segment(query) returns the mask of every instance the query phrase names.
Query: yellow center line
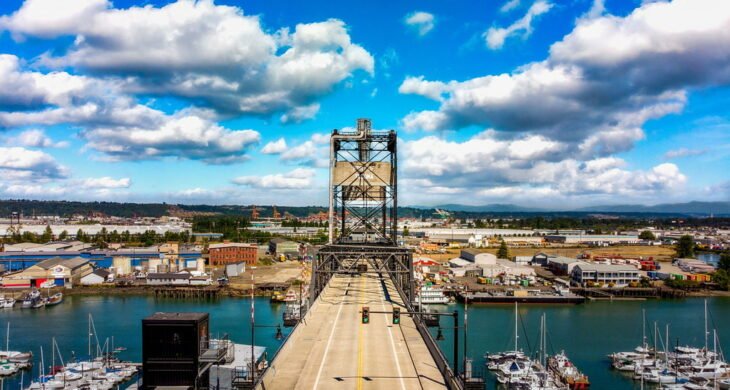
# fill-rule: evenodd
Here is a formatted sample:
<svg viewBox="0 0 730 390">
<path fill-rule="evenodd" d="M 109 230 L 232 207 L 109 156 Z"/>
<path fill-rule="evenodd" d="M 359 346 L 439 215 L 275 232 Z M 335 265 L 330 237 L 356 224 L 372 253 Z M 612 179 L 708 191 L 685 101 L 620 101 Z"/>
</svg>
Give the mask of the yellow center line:
<svg viewBox="0 0 730 390">
<path fill-rule="evenodd" d="M 363 329 L 364 325 L 361 320 L 358 329 L 358 358 L 357 381 L 357 389 L 361 390 L 363 386 L 362 372 L 363 360 Z M 363 287 L 363 275 L 358 276 L 360 279 L 358 297 L 358 302 L 362 304 L 364 302 L 361 299 Z"/>
</svg>

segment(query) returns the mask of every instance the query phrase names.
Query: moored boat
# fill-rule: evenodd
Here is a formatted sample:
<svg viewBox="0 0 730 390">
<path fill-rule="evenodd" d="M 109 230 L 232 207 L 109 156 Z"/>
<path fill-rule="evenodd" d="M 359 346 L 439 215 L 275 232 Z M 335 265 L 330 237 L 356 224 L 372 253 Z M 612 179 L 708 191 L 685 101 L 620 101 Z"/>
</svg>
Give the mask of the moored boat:
<svg viewBox="0 0 730 390">
<path fill-rule="evenodd" d="M 63 293 L 59 292 L 47 298 L 45 305 L 47 306 L 51 306 L 56 305 L 62 302 L 63 300 Z"/>
<path fill-rule="evenodd" d="M 587 376 L 582 373 L 574 366 L 565 353 L 561 351 L 560 353 L 550 357 L 547 360 L 547 365 L 549 370 L 554 373 L 559 380 L 568 385 L 571 390 L 584 390 L 590 388 L 590 383 Z"/>
</svg>

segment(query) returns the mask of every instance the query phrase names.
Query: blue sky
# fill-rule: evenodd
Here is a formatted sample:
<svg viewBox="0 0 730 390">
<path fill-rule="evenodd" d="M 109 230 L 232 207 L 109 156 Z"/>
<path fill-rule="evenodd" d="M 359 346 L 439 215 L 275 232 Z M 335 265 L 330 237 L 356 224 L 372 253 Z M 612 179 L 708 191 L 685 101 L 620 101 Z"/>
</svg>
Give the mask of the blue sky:
<svg viewBox="0 0 730 390">
<path fill-rule="evenodd" d="M 730 198 L 730 113 L 730 6 L 723 0 L 676 0 L 672 2 L 577 0 L 562 2 L 542 0 L 383 2 L 196 1 L 13 0 L 0 2 L 0 198 L 13 198 L 179 202 L 183 203 L 324 205 L 326 201 L 326 135 L 334 128 L 353 126 L 357 117 L 370 117 L 376 128 L 399 131 L 401 205 L 509 203 L 565 209 L 596 204 L 635 203 L 649 204 L 693 200 L 726 200 Z"/>
</svg>

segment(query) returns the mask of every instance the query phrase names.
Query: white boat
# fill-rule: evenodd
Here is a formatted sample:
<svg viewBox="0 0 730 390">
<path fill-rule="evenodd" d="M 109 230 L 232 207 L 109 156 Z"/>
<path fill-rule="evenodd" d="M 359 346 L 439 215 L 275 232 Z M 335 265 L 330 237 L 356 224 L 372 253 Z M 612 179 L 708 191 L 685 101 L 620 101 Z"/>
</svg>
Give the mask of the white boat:
<svg viewBox="0 0 730 390">
<path fill-rule="evenodd" d="M 16 302 L 17 301 L 13 298 L 5 298 L 2 305 L 3 308 L 9 309 L 13 308 Z"/>
<path fill-rule="evenodd" d="M 63 300 L 63 293 L 59 292 L 47 298 L 45 305 L 47 306 L 51 306 L 56 305 L 62 302 Z"/>
<path fill-rule="evenodd" d="M 717 381 L 720 390 L 730 390 L 730 379 L 723 379 Z"/>
<path fill-rule="evenodd" d="M 422 286 L 418 292 L 418 301 L 423 304 L 447 304 L 450 302 L 450 298 L 446 296 L 444 290 L 441 288 L 433 286 Z"/>
<path fill-rule="evenodd" d="M 9 376 L 14 374 L 18 372 L 19 368 L 17 364 L 8 362 L 7 362 L 0 364 L 0 376 Z"/>
</svg>

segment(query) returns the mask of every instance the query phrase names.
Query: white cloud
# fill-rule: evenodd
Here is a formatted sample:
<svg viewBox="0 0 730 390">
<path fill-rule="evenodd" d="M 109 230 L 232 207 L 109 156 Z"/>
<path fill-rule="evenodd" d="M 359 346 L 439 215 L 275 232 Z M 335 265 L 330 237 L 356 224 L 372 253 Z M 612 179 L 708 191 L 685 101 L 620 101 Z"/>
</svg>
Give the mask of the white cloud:
<svg viewBox="0 0 730 390">
<path fill-rule="evenodd" d="M 605 0 L 594 0 L 592 5 L 588 12 L 582 16 L 585 18 L 595 18 L 601 16 L 605 13 Z"/>
<path fill-rule="evenodd" d="M 594 158 L 583 161 L 572 157 L 567 151 L 567 146 L 538 135 L 526 135 L 511 139 L 501 139 L 497 131 L 489 130 L 478 134 L 463 142 L 448 141 L 432 135 L 416 140 L 406 142 L 401 146 L 404 183 L 400 186 L 407 189 L 407 193 L 430 194 L 461 193 L 480 196 L 482 201 L 499 201 L 526 200 L 551 202 L 563 198 L 599 198 L 618 195 L 635 198 L 670 194 L 685 185 L 686 179 L 675 164 L 661 164 L 646 170 L 630 170 L 622 159 L 615 157 Z"/>
<path fill-rule="evenodd" d="M 426 12 L 421 11 L 417 11 L 407 15 L 404 21 L 406 25 L 413 28 L 417 31 L 420 36 L 424 36 L 430 32 L 434 28 L 435 22 L 435 18 L 433 14 Z"/>
<path fill-rule="evenodd" d="M 73 0 L 34 0 L 25 2 L 19 11 L 0 20 L 0 27 L 11 31 L 15 37 L 27 35 L 49 38 L 67 35 L 76 37 L 71 47 L 59 58 L 46 53 L 39 63 L 53 67 L 92 70 L 95 74 L 121 77 L 126 92 L 145 94 L 171 94 L 206 104 L 225 114 L 245 113 L 265 115 L 285 111 L 284 121 L 300 121 L 313 117 L 318 109 L 317 99 L 327 94 L 339 83 L 360 70 L 373 75 L 374 59 L 363 47 L 352 43 L 345 24 L 337 19 L 297 25 L 291 34 L 286 28 L 271 34 L 264 30 L 258 16 L 245 15 L 241 8 L 214 4 L 211 0 L 192 1 L 181 0 L 159 7 L 148 6 L 117 9 L 109 2 L 99 1 L 87 2 L 81 7 Z M 64 9 L 56 14 L 47 11 L 56 8 Z"/>
<path fill-rule="evenodd" d="M 264 154 L 278 154 L 282 153 L 286 151 L 288 147 L 287 148 L 286 140 L 282 137 L 275 141 L 268 142 L 262 149 L 261 152 Z"/>
<path fill-rule="evenodd" d="M 314 169 L 302 168 L 297 168 L 287 173 L 281 174 L 275 174 L 260 176 L 244 176 L 238 177 L 232 180 L 234 184 L 266 189 L 304 189 L 312 186 L 315 173 Z"/>
<path fill-rule="evenodd" d="M 68 176 L 68 169 L 57 163 L 55 159 L 45 152 L 18 147 L 0 147 L 0 175 L 5 182 L 18 180 L 29 181 L 40 181 L 44 180 L 64 178 Z"/>
<path fill-rule="evenodd" d="M 580 18 L 574 30 L 552 46 L 547 60 L 527 64 L 510 73 L 483 76 L 463 81 L 431 81 L 417 77 L 406 78 L 401 86 L 403 93 L 415 93 L 440 102 L 440 109 L 408 113 L 401 121 L 404 129 L 433 131 L 460 128 L 473 125 L 491 127 L 503 132 L 536 133 L 570 145 L 579 158 L 599 157 L 631 149 L 635 142 L 644 138 L 642 127 L 646 121 L 681 111 L 686 104 L 688 91 L 695 88 L 727 85 L 730 81 L 730 7 L 723 7 L 719 0 L 677 0 L 643 5 L 625 17 L 608 15 L 592 18 Z"/>
<path fill-rule="evenodd" d="M 532 32 L 532 23 L 535 18 L 549 11 L 554 6 L 546 0 L 537 0 L 532 5 L 524 16 L 509 26 L 504 28 L 494 27 L 489 28 L 484 34 L 487 46 L 491 49 L 498 49 L 502 48 L 506 39 L 512 35 L 517 33 L 522 32 L 523 38 L 527 38 Z"/>
<path fill-rule="evenodd" d="M 681 148 L 670 150 L 665 153 L 664 156 L 665 159 L 671 159 L 702 155 L 708 152 L 706 149 L 692 149 L 681 147 Z"/>
<path fill-rule="evenodd" d="M 125 178 L 115 179 L 111 177 L 105 176 L 106 177 L 90 178 L 84 179 L 81 183 L 82 187 L 90 189 L 110 189 L 127 188 L 131 186 L 131 178 Z"/>
<path fill-rule="evenodd" d="M 31 129 L 22 132 L 14 137 L 10 137 L 6 139 L 6 144 L 16 146 L 42 148 L 62 148 L 70 146 L 68 141 L 62 141 L 56 142 L 47 136 L 43 130 L 35 129 Z"/>
<path fill-rule="evenodd" d="M 519 0 L 507 0 L 500 8 L 500 12 L 505 13 L 510 11 L 516 8 L 520 5 L 521 1 Z"/>
<path fill-rule="evenodd" d="M 320 103 L 314 103 L 309 105 L 296 107 L 293 108 L 286 113 L 282 115 L 280 119 L 282 123 L 300 123 L 307 120 L 314 118 L 319 111 L 320 107 Z"/>
<path fill-rule="evenodd" d="M 156 159 L 164 157 L 174 157 L 198 160 L 212 164 L 228 164 L 247 160 L 245 153 L 247 148 L 259 142 L 260 134 L 252 130 L 228 130 L 195 113 L 183 111 L 166 118 L 159 126 L 153 127 L 130 126 L 126 127 L 96 127 L 81 132 L 80 136 L 88 142 L 87 146 L 107 156 L 109 160 L 127 160 Z"/>
<path fill-rule="evenodd" d="M 407 77 L 400 86 L 398 90 L 400 94 L 415 94 L 427 97 L 434 100 L 441 101 L 443 100 L 443 94 L 448 91 L 448 87 L 446 83 L 435 81 L 426 81 L 422 75 L 417 77 Z"/>
</svg>

